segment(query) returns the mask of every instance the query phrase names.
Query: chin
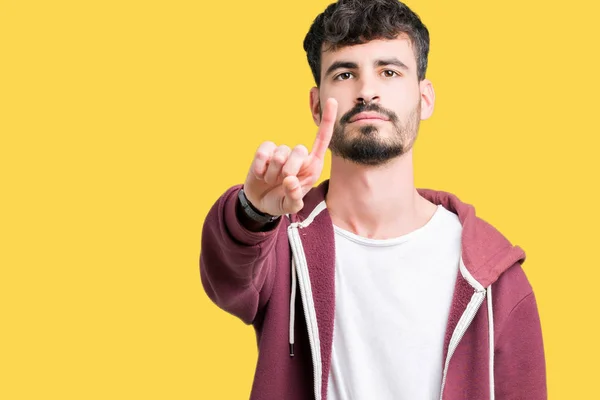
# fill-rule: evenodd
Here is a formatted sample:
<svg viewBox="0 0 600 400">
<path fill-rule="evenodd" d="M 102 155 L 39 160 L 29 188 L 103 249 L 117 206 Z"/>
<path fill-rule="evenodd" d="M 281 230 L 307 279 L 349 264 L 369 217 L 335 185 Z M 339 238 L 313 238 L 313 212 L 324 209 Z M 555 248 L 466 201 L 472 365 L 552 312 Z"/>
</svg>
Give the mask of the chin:
<svg viewBox="0 0 600 400">
<path fill-rule="evenodd" d="M 367 125 L 361 126 L 359 130 L 361 134 L 366 135 L 382 134 L 381 133 L 381 129 L 374 125 L 368 124 L 370 125 Z"/>
<path fill-rule="evenodd" d="M 359 126 L 351 129 L 347 129 L 346 136 L 360 136 L 365 135 L 365 136 L 377 134 L 380 134 L 382 130 L 381 128 L 374 125 L 368 124 L 364 124 L 366 125 Z"/>
</svg>

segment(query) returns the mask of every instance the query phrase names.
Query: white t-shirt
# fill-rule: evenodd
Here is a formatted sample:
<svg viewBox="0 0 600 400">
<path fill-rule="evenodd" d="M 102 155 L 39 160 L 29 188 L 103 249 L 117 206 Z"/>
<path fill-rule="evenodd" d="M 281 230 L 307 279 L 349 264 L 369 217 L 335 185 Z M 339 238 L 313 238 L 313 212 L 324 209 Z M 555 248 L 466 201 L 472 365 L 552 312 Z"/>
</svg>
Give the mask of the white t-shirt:
<svg viewBox="0 0 600 400">
<path fill-rule="evenodd" d="M 336 245 L 335 299 L 336 303 L 331 367 L 328 388 L 328 400 L 362 400 L 367 399 L 388 400 L 419 400 L 438 399 L 441 387 L 444 337 L 454 287 L 459 265 L 462 225 L 455 214 L 438 205 L 436 212 L 424 226 L 401 237 L 382 240 L 368 239 L 334 226 Z"/>
</svg>

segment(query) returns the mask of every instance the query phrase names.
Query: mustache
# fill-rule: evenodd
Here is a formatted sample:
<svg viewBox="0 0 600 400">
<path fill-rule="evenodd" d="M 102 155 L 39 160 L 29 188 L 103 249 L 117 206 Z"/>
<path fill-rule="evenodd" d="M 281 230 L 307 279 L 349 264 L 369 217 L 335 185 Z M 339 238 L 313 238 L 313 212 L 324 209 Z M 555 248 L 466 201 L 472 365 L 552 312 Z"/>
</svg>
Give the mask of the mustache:
<svg viewBox="0 0 600 400">
<path fill-rule="evenodd" d="M 347 112 L 340 120 L 340 124 L 343 125 L 347 124 L 351 118 L 363 112 L 376 112 L 387 117 L 392 123 L 397 123 L 398 119 L 397 115 L 392 111 L 384 108 L 375 103 L 367 103 L 369 104 L 360 103 Z"/>
</svg>

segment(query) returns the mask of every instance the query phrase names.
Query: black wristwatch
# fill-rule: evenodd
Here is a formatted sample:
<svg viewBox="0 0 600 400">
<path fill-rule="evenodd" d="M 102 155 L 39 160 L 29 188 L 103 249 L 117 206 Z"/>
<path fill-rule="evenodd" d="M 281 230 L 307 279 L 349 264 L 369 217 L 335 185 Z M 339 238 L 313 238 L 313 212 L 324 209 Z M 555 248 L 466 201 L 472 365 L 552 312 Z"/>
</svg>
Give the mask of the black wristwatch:
<svg viewBox="0 0 600 400">
<path fill-rule="evenodd" d="M 242 188 L 238 193 L 238 197 L 241 205 L 245 213 L 253 220 L 260 223 L 266 224 L 276 220 L 281 216 L 274 216 L 260 211 L 253 206 L 247 198 Z"/>
</svg>

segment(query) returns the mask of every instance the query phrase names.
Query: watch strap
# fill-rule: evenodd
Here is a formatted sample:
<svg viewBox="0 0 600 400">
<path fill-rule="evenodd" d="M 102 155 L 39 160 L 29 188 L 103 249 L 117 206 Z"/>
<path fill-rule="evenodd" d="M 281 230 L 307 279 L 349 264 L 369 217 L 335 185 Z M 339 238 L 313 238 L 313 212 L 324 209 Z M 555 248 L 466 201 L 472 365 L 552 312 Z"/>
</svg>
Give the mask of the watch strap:
<svg viewBox="0 0 600 400">
<path fill-rule="evenodd" d="M 257 222 L 263 223 L 264 224 L 272 222 L 278 219 L 280 216 L 274 216 L 260 211 L 253 206 L 247 198 L 242 187 L 242 189 L 238 192 L 238 197 L 242 208 L 248 217 Z"/>
</svg>

